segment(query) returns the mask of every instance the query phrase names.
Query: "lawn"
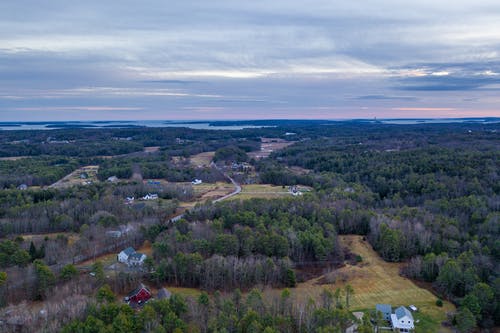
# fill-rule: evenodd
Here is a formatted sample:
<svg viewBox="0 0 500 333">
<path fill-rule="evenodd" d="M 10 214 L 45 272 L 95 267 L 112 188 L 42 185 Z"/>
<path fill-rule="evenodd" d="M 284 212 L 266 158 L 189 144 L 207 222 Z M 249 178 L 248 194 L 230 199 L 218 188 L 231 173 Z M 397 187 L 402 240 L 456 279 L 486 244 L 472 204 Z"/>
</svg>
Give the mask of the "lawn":
<svg viewBox="0 0 500 333">
<path fill-rule="evenodd" d="M 268 198 L 266 199 L 275 198 L 280 198 L 286 196 L 291 196 L 288 187 L 276 186 L 268 184 L 252 184 L 250 185 L 242 185 L 242 191 L 237 195 L 232 198 L 235 199 L 239 199 L 262 198 Z M 310 188 L 303 186 L 298 186 L 298 189 L 303 192 L 307 192 L 311 190 Z"/>
<path fill-rule="evenodd" d="M 194 155 L 190 157 L 190 163 L 196 167 L 200 167 L 209 166 L 216 152 L 212 151 L 210 152 L 205 152 Z"/>
<path fill-rule="evenodd" d="M 419 308 L 419 312 L 414 316 L 421 321 L 416 326 L 416 332 L 450 332 L 447 328 L 441 327 L 440 323 L 446 319 L 446 311 L 454 311 L 454 306 L 448 302 L 444 302 L 444 306 L 440 308 L 435 305 L 437 297 L 428 290 L 418 286 L 410 280 L 399 275 L 401 264 L 397 263 L 389 263 L 382 260 L 367 241 L 363 241 L 361 236 L 347 235 L 349 236 L 339 236 L 342 245 L 350 249 L 353 253 L 361 255 L 363 262 L 355 266 L 347 265 L 332 273 L 328 273 L 326 277 L 334 283 L 322 284 L 325 279 L 325 275 L 299 284 L 296 289 L 296 293 L 306 299 L 310 297 L 317 299 L 324 288 L 333 290 L 339 287 L 343 287 L 348 283 L 353 287 L 355 292 L 351 301 L 352 310 L 367 309 L 373 309 L 377 303 L 388 303 L 395 307 L 401 305 L 407 306 L 413 304 Z"/>
<path fill-rule="evenodd" d="M 78 169 L 67 175 L 55 183 L 49 186 L 55 188 L 65 188 L 73 186 L 80 185 L 89 184 L 98 182 L 97 175 L 99 167 L 100 166 L 94 165 L 86 166 Z M 79 177 L 83 174 L 86 175 L 86 178 Z"/>
</svg>

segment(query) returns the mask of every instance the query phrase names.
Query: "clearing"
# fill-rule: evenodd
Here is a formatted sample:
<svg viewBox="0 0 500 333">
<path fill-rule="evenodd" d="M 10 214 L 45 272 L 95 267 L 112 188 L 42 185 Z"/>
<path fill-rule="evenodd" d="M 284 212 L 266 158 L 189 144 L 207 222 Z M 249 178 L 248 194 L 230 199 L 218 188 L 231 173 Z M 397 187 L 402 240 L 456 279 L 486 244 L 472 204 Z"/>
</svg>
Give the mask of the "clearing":
<svg viewBox="0 0 500 333">
<path fill-rule="evenodd" d="M 233 197 L 233 199 L 239 199 L 262 198 L 270 199 L 273 198 L 279 198 L 288 195 L 292 195 L 288 187 L 277 186 L 269 184 L 253 184 L 249 185 L 241 185 L 242 191 L 238 194 Z M 308 192 L 312 190 L 310 187 L 298 185 L 297 188 L 300 192 Z"/>
<path fill-rule="evenodd" d="M 10 157 L 0 157 L 0 161 L 4 160 L 7 161 L 14 161 L 26 158 L 28 158 L 31 156 L 12 156 Z"/>
<path fill-rule="evenodd" d="M 208 167 L 212 161 L 213 158 L 215 154 L 214 150 L 209 152 L 205 152 L 194 155 L 190 157 L 190 163 L 195 166 L 198 167 Z"/>
<path fill-rule="evenodd" d="M 248 156 L 255 159 L 266 158 L 274 151 L 282 149 L 295 143 L 297 141 L 287 141 L 283 139 L 279 138 L 261 138 L 261 145 L 260 150 L 248 153 Z"/>
<path fill-rule="evenodd" d="M 185 202 L 180 202 L 180 207 L 183 211 L 190 208 L 194 207 L 198 203 L 202 203 L 208 200 L 214 200 L 222 197 L 234 191 L 234 185 L 230 183 L 220 182 L 214 183 L 204 183 L 197 185 L 193 185 L 193 189 L 197 198 L 193 201 Z M 190 184 L 189 182 L 185 184 Z"/>
<path fill-rule="evenodd" d="M 51 188 L 65 188 L 77 185 L 86 185 L 98 182 L 97 174 L 99 167 L 98 165 L 91 165 L 89 166 L 85 166 L 78 169 L 67 175 L 55 183 L 49 186 Z"/>
<path fill-rule="evenodd" d="M 354 288 L 354 294 L 351 301 L 351 309 L 356 310 L 372 310 L 377 303 L 388 303 L 394 307 L 401 305 L 407 306 L 413 304 L 419 308 L 418 312 L 414 314 L 416 320 L 421 321 L 416 326 L 418 332 L 450 332 L 448 328 L 441 327 L 441 322 L 446 319 L 446 313 L 455 309 L 451 303 L 444 301 L 442 309 L 435 305 L 437 298 L 433 293 L 426 289 L 421 288 L 410 280 L 399 275 L 402 263 L 392 263 L 386 262 L 376 253 L 368 242 L 363 240 L 363 236 L 353 235 L 343 235 L 338 237 L 342 245 L 362 257 L 362 262 L 355 266 L 347 265 L 335 271 L 303 283 L 299 283 L 295 291 L 298 297 L 318 299 L 323 289 L 333 290 L 344 287 L 348 283 Z M 332 281 L 332 283 L 325 282 Z"/>
</svg>

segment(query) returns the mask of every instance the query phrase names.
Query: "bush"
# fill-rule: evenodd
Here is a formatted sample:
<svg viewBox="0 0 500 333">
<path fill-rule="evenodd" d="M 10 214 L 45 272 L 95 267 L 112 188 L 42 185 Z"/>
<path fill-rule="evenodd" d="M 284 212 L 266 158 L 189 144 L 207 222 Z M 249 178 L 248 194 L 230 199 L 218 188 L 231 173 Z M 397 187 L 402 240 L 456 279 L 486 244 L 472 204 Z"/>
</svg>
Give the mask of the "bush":
<svg viewBox="0 0 500 333">
<path fill-rule="evenodd" d="M 441 299 L 437 299 L 436 302 L 436 306 L 441 307 L 443 306 L 443 301 Z"/>
</svg>

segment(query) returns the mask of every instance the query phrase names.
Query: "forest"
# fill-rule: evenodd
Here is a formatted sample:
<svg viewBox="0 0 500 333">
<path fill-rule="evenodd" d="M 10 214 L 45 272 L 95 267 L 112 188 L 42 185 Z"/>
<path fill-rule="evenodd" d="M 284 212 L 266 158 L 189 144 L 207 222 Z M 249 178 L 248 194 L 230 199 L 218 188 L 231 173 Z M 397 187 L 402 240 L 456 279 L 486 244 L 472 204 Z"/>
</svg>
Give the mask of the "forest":
<svg viewBox="0 0 500 333">
<path fill-rule="evenodd" d="M 46 131 L 0 131 L 0 155 L 10 159 L 0 161 L 0 306 L 20 312 L 19 302 L 36 300 L 52 304 L 62 297 L 73 297 L 80 306 L 61 306 L 61 322 L 32 320 L 32 328 L 68 332 L 343 332 L 353 321 L 348 298 L 357 291 L 346 287 L 333 294 L 326 289 L 320 298 L 294 302 L 296 286 L 327 271 L 333 271 L 362 260 L 339 242 L 339 235 L 361 235 L 385 261 L 401 263 L 401 275 L 428 286 L 439 299 L 449 301 L 456 307 L 448 322 L 462 332 L 500 326 L 500 124 L 468 123 L 399 125 L 359 122 L 272 122 L 267 127 L 224 131 L 181 128 L 61 129 Z M 228 174 L 243 184 L 250 181 L 287 188 L 296 185 L 311 187 L 311 191 L 295 197 L 233 199 L 216 202 L 201 199 L 192 179 L 200 179 L 206 184 L 229 183 Z M 142 271 L 110 272 L 96 260 L 85 269 L 78 263 L 118 251 L 127 246 L 141 247 L 145 243 L 152 249 Z M 190 288 L 200 291 L 194 298 L 175 294 L 170 300 L 152 300 L 138 312 L 121 303 L 120 296 L 141 281 L 155 287 Z M 67 174 L 87 165 L 98 165 L 97 178 L 85 186 L 57 187 L 49 186 Z M 248 154 L 259 150 L 261 137 L 291 141 L 290 146 L 272 152 L 268 158 L 253 158 Z M 194 165 L 189 158 L 201 152 L 214 152 L 211 165 Z M 124 203 L 126 197 L 140 198 L 149 193 L 159 193 L 159 200 Z M 373 332 L 373 321 L 358 321 L 360 332 Z M 251 172 L 239 173 L 231 166 L 247 161 Z M 119 239 L 108 236 L 110 232 L 128 230 Z M 189 207 L 179 219 L 171 220 L 183 207 Z M 28 184 L 28 189 L 18 189 L 20 184 Z M 145 147 L 159 147 L 147 152 Z M 98 278 L 87 275 L 98 272 Z M 118 181 L 108 181 L 113 175 Z"/>
</svg>

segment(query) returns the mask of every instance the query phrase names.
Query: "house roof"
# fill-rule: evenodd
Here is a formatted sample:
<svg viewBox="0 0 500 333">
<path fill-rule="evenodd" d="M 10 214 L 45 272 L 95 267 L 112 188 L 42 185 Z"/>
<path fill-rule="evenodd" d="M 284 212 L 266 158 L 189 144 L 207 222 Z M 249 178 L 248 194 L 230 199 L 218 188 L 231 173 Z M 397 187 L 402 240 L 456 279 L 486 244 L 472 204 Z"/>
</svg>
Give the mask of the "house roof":
<svg viewBox="0 0 500 333">
<path fill-rule="evenodd" d="M 381 312 L 385 314 L 386 313 L 390 313 L 392 312 L 392 308 L 390 304 L 376 304 L 376 310 Z"/>
<path fill-rule="evenodd" d="M 406 307 L 402 306 L 400 306 L 395 310 L 395 314 L 398 320 L 406 316 L 413 320 L 413 317 L 411 313 Z"/>
<path fill-rule="evenodd" d="M 127 248 L 121 251 L 122 252 L 126 254 L 128 256 L 129 256 L 136 252 L 134 248 L 130 247 Z"/>
<path fill-rule="evenodd" d="M 130 292 L 127 296 L 127 297 L 131 297 L 138 294 L 142 289 L 145 289 L 148 293 L 152 293 L 149 290 L 144 284 L 140 283 L 138 287 Z"/>
<path fill-rule="evenodd" d="M 406 322 L 405 324 L 404 320 L 398 320 L 396 314 L 391 314 L 391 324 L 393 328 L 404 329 L 405 329 L 409 330 L 414 329 L 413 318 L 410 322 Z"/>
<path fill-rule="evenodd" d="M 157 297 L 159 299 L 169 299 L 171 296 L 171 292 L 169 291 L 165 288 L 161 288 L 158 292 Z"/>
</svg>

